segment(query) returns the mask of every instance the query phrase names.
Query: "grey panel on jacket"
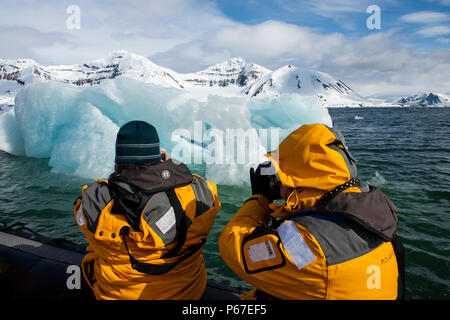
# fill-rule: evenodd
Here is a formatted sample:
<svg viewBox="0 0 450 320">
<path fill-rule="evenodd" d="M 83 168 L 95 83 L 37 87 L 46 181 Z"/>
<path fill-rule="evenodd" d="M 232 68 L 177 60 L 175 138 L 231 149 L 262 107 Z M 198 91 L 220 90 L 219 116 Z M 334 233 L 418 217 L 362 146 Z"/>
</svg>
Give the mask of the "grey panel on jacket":
<svg viewBox="0 0 450 320">
<path fill-rule="evenodd" d="M 82 206 L 88 230 L 95 234 L 98 223 L 98 220 L 101 212 L 105 207 L 112 199 L 109 188 L 106 184 L 96 183 L 91 184 L 84 190 L 82 200 Z"/>
<path fill-rule="evenodd" d="M 347 220 L 332 221 L 311 216 L 301 216 L 291 219 L 306 227 L 316 239 L 323 251 L 329 266 L 341 263 L 361 256 L 377 248 L 384 242 L 381 238 L 370 232 L 355 222 Z"/>
<path fill-rule="evenodd" d="M 214 206 L 214 197 L 212 192 L 209 188 L 207 182 L 203 179 L 197 177 L 196 181 L 191 185 L 194 191 L 196 199 L 196 210 L 195 217 L 197 217 L 209 210 Z"/>
<path fill-rule="evenodd" d="M 173 208 L 170 203 L 169 199 L 165 192 L 158 192 L 151 197 L 147 203 L 142 213 L 142 217 L 153 230 L 163 241 L 166 246 L 174 241 L 177 235 L 176 230 L 176 216 Z"/>
</svg>

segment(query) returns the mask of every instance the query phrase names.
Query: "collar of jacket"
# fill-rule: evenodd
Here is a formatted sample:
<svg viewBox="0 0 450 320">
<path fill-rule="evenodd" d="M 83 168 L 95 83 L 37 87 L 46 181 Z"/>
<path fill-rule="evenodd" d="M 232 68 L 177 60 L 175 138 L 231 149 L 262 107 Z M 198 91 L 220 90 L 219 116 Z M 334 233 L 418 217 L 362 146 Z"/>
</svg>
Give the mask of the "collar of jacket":
<svg viewBox="0 0 450 320">
<path fill-rule="evenodd" d="M 139 225 L 142 212 L 146 204 L 153 194 L 173 189 L 191 184 L 193 180 L 193 176 L 187 166 L 180 162 L 169 159 L 170 160 L 149 166 L 134 166 L 123 168 L 120 174 L 112 174 L 108 181 L 108 185 L 114 202 L 110 212 L 113 214 L 121 214 L 125 216 L 129 224 L 135 231 L 139 231 Z"/>
<path fill-rule="evenodd" d="M 152 165 L 124 167 L 120 174 L 112 174 L 109 180 L 109 185 L 114 184 L 127 190 L 131 189 L 125 185 L 142 190 L 145 193 L 151 194 L 191 184 L 193 180 L 192 174 L 185 164 L 173 159 L 170 159 L 166 161 Z"/>
<path fill-rule="evenodd" d="M 339 193 L 330 201 L 322 205 L 318 205 L 311 210 L 310 213 L 343 216 L 355 221 L 381 237 L 383 240 L 388 241 L 392 240 L 397 230 L 398 224 L 398 209 L 381 190 L 370 185 L 369 192 L 357 192 Z"/>
</svg>

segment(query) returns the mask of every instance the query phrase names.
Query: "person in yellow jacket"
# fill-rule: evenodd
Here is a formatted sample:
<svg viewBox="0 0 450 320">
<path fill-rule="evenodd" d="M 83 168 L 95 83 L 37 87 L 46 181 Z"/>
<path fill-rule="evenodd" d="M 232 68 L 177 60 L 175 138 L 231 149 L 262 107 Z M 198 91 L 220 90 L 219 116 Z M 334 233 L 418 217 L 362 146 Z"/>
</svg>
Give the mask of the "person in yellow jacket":
<svg viewBox="0 0 450 320">
<path fill-rule="evenodd" d="M 153 126 L 143 121 L 131 121 L 121 127 L 117 135 L 116 145 L 115 172 L 106 180 L 99 180 L 83 187 L 81 196 L 75 201 L 74 212 L 77 223 L 89 242 L 86 254 L 82 262 L 83 275 L 92 289 L 97 299 L 124 299 L 128 300 L 143 299 L 180 299 L 187 300 L 200 299 L 205 291 L 207 276 L 202 252 L 202 248 L 216 215 L 220 208 L 216 185 L 190 172 L 185 165 L 173 159 L 168 159 L 168 154 L 164 151 L 160 151 L 158 134 Z"/>
<path fill-rule="evenodd" d="M 363 183 L 357 177 L 356 160 L 351 156 L 341 132 L 321 124 L 303 125 L 290 134 L 280 145 L 277 150 L 266 155 L 271 162 L 260 164 L 255 172 L 252 168 L 250 174 L 253 194 L 224 228 L 219 239 L 219 247 L 222 258 L 236 275 L 258 289 L 246 298 L 307 299 L 396 299 L 399 270 L 403 262 L 402 247 L 397 235 L 398 213 L 394 204 L 377 188 Z M 282 199 L 284 203 L 271 203 L 275 199 Z"/>
</svg>

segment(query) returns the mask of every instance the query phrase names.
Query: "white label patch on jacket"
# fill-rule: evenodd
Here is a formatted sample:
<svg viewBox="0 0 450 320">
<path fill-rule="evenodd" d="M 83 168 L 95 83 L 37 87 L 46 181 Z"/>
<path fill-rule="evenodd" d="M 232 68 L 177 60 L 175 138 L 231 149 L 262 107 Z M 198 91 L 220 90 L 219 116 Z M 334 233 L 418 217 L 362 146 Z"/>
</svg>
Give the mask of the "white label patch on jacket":
<svg viewBox="0 0 450 320">
<path fill-rule="evenodd" d="M 77 211 L 76 215 L 76 219 L 79 226 L 83 226 L 85 224 L 85 220 L 82 212 L 82 206 L 81 203 Z"/>
<path fill-rule="evenodd" d="M 173 207 L 169 207 L 171 208 L 155 223 L 157 227 L 161 230 L 162 233 L 165 234 L 174 226 L 176 222 L 175 213 Z"/>
<path fill-rule="evenodd" d="M 294 263 L 298 269 L 301 269 L 316 259 L 315 255 L 312 252 L 306 243 L 295 224 L 293 221 L 286 221 L 277 229 L 280 239 L 289 255 Z"/>
<path fill-rule="evenodd" d="M 264 260 L 266 260 L 271 259 L 276 257 L 271 241 L 267 240 L 248 246 L 248 251 L 251 262 L 254 263 Z"/>
</svg>

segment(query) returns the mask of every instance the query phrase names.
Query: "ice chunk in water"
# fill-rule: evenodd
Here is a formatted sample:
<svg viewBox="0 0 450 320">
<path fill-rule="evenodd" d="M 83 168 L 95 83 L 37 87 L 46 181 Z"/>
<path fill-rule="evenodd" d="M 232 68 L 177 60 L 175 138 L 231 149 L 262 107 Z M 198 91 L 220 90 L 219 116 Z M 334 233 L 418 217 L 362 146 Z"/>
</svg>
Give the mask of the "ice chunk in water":
<svg viewBox="0 0 450 320">
<path fill-rule="evenodd" d="M 25 87 L 17 94 L 14 108 L 0 115 L 0 149 L 15 154 L 24 154 L 30 157 L 49 158 L 49 164 L 54 171 L 86 177 L 107 177 L 114 167 L 115 138 L 120 126 L 131 120 L 144 120 L 155 126 L 159 134 L 162 148 L 168 150 L 175 157 L 183 155 L 182 160 L 203 167 L 207 178 L 218 184 L 248 184 L 248 169 L 265 160 L 264 152 L 275 149 L 284 137 L 303 124 L 322 123 L 332 126 L 331 118 L 326 108 L 320 105 L 316 98 L 300 96 L 295 94 L 281 96 L 274 99 L 253 99 L 245 97 L 223 97 L 211 94 L 205 101 L 196 100 L 188 91 L 171 88 L 165 88 L 125 78 L 115 78 L 91 87 L 78 88 L 67 84 L 55 82 L 37 82 Z"/>
</svg>

